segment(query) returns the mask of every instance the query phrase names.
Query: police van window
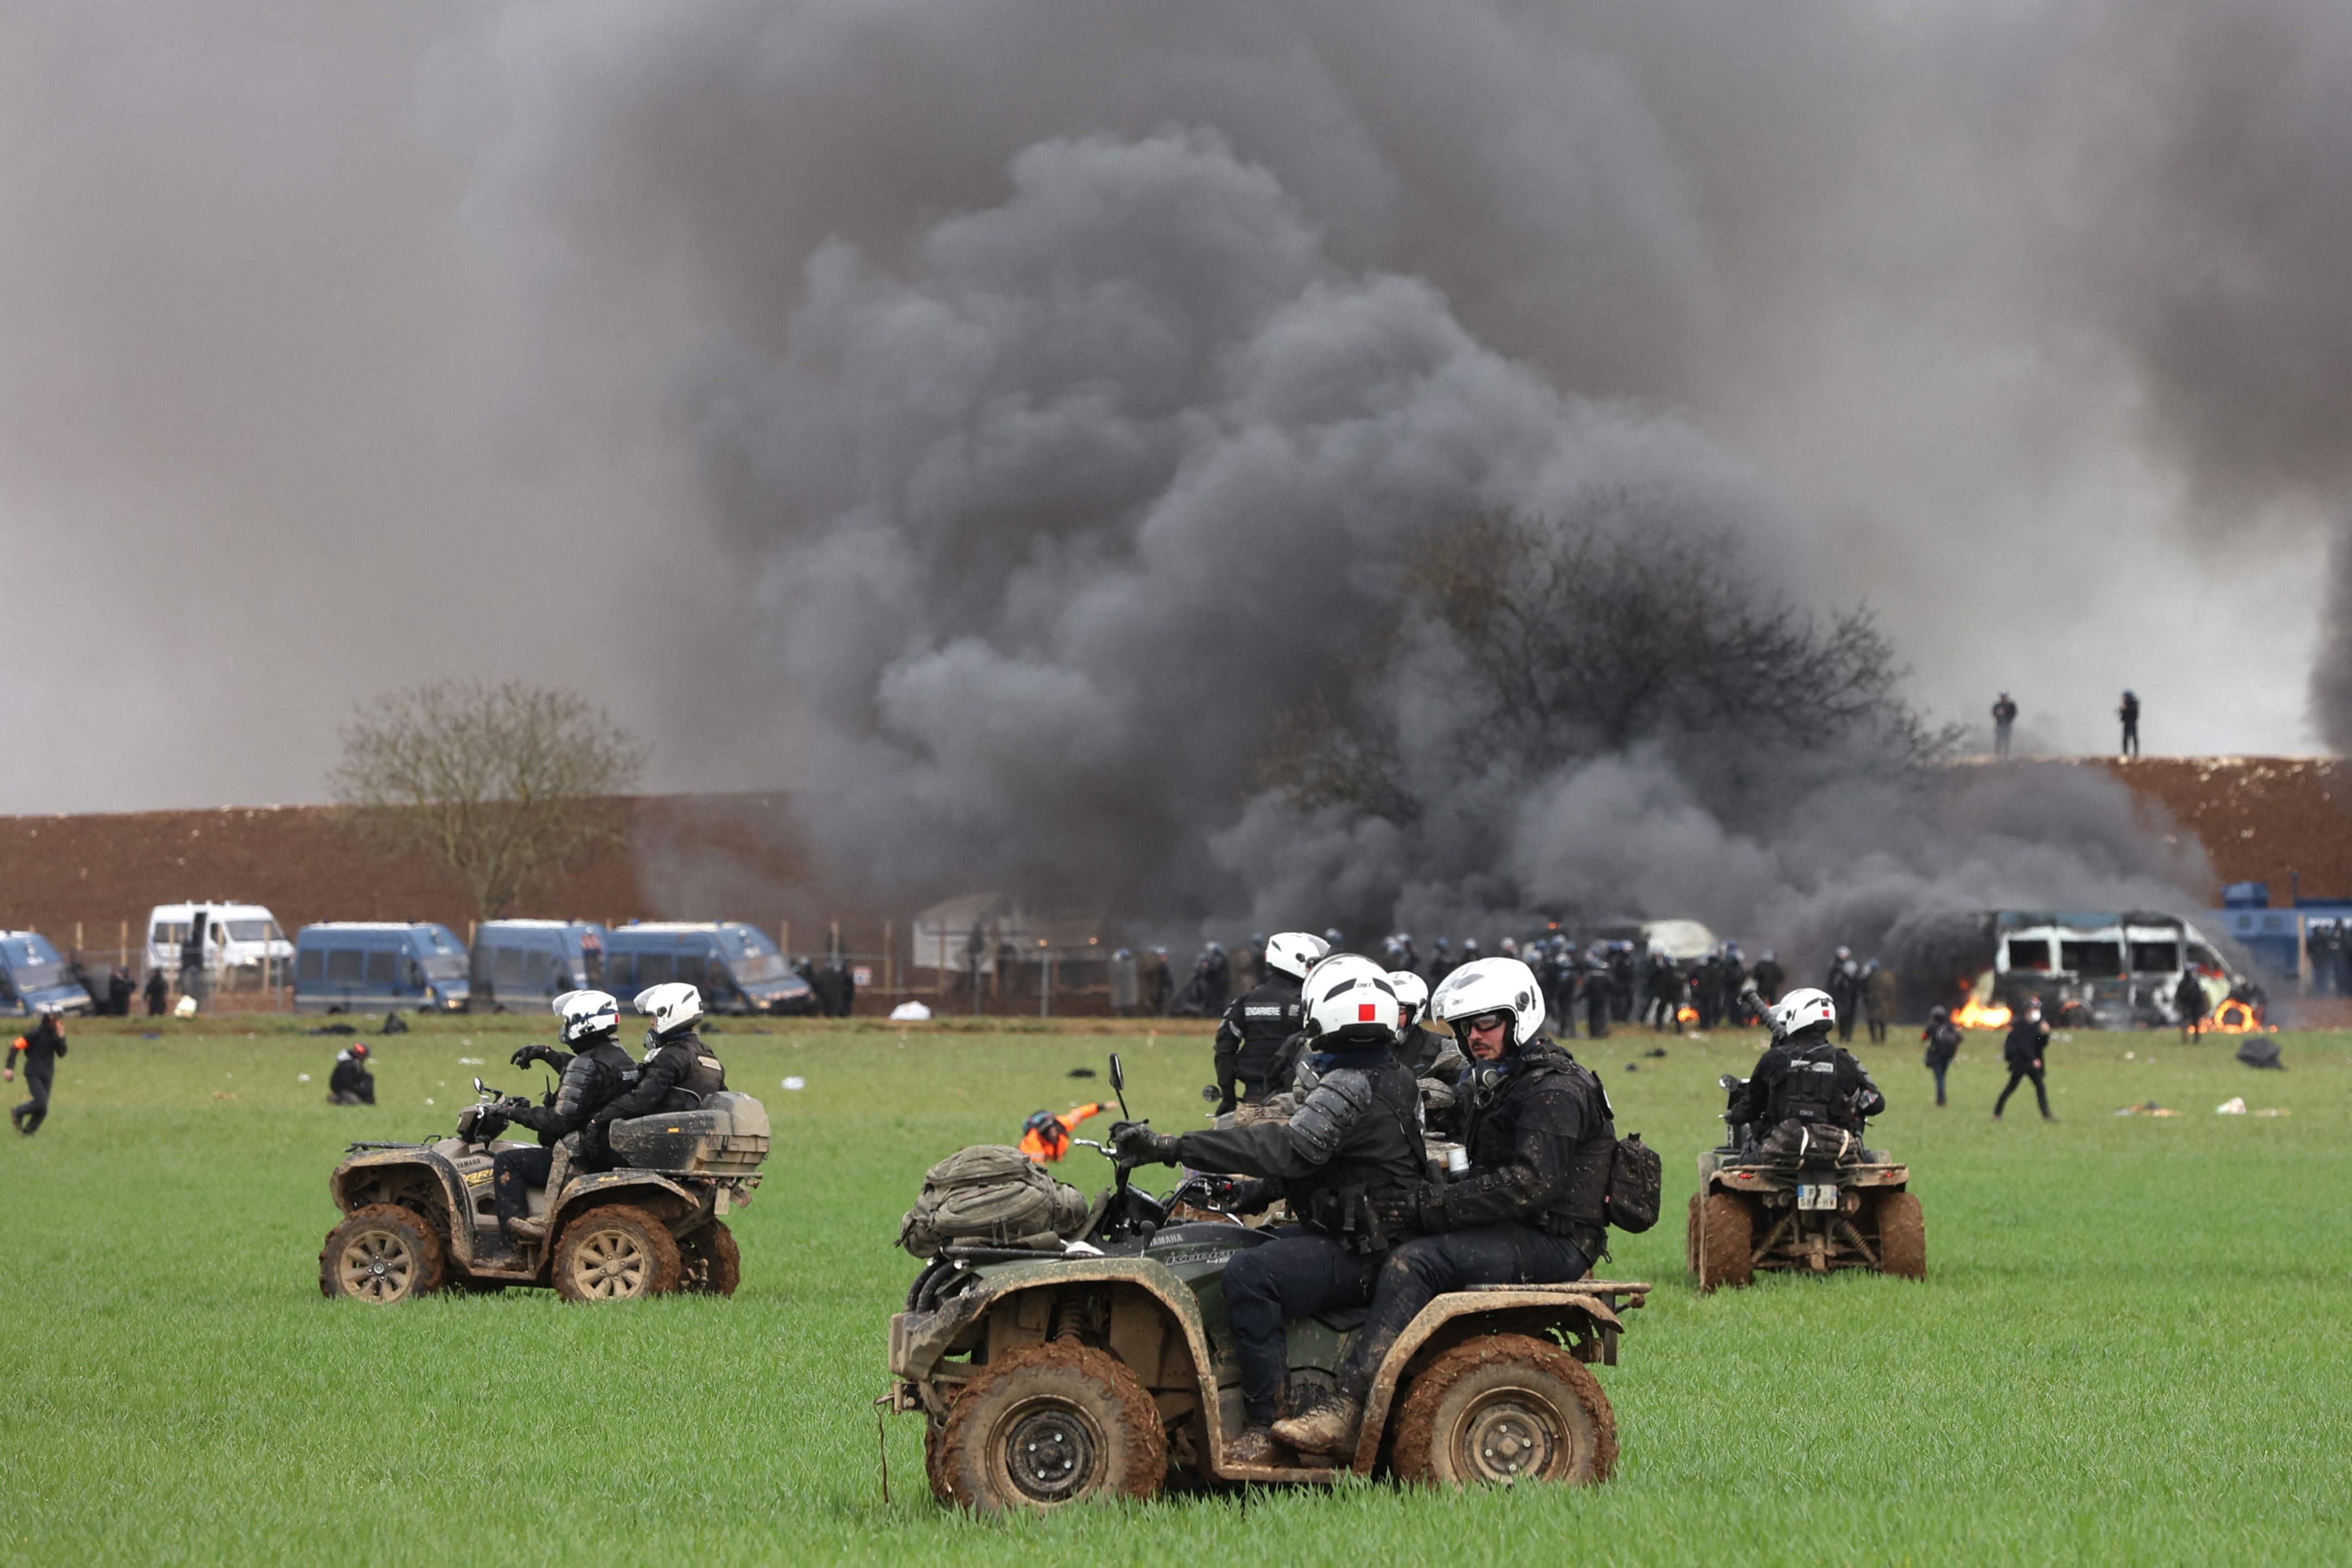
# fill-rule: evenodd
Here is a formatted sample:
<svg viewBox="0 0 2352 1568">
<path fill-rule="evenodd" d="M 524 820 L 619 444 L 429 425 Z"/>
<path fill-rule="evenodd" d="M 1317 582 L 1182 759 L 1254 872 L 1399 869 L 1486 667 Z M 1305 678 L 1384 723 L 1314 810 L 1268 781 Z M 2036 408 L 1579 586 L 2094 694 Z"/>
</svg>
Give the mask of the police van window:
<svg viewBox="0 0 2352 1568">
<path fill-rule="evenodd" d="M 505 987 L 519 987 L 524 983 L 524 950 L 518 947 L 502 946 L 495 949 L 494 975 L 495 984 Z"/>
<path fill-rule="evenodd" d="M 151 939 L 155 945 L 181 946 L 187 940 L 188 925 L 186 922 L 158 922 L 153 925 Z"/>
<path fill-rule="evenodd" d="M 606 954 L 603 962 L 601 981 L 592 978 L 592 984 L 598 984 L 604 989 L 625 991 L 633 987 L 633 956 L 625 953 Z"/>
<path fill-rule="evenodd" d="M 278 935 L 272 928 L 272 923 L 261 920 L 231 920 L 225 923 L 228 939 L 238 942 L 260 942 L 272 939 Z"/>
<path fill-rule="evenodd" d="M 720 927 L 716 937 L 738 982 L 757 984 L 781 977 L 785 971 L 784 961 L 772 944 L 758 928 L 732 925 Z"/>
<path fill-rule="evenodd" d="M 672 956 L 667 953 L 641 952 L 635 956 L 635 977 L 632 983 L 639 989 L 667 982 L 672 978 Z"/>
<path fill-rule="evenodd" d="M 327 978 L 330 982 L 356 983 L 361 980 L 362 967 L 362 952 L 356 948 L 342 947 L 327 950 Z"/>
<path fill-rule="evenodd" d="M 366 954 L 366 983 L 372 986 L 392 987 L 396 983 L 398 972 L 397 962 L 400 955 L 389 948 L 369 949 Z"/>
<path fill-rule="evenodd" d="M 547 990 L 550 973 L 553 964 L 554 955 L 544 949 L 534 948 L 528 952 L 524 985 L 530 989 Z"/>
<path fill-rule="evenodd" d="M 2131 944 L 2132 969 L 2137 973 L 2172 973 L 2179 968 L 2179 945 L 2172 942 L 2145 942 Z"/>
<path fill-rule="evenodd" d="M 2048 971 L 2051 967 L 2050 943 L 2045 939 L 2011 938 L 2008 943 L 2009 966 L 2011 970 Z"/>
<path fill-rule="evenodd" d="M 320 948 L 303 948 L 298 952 L 297 982 L 315 982 L 321 979 L 323 972 L 322 954 Z"/>
<path fill-rule="evenodd" d="M 2123 946 L 2117 942 L 2063 941 L 2061 945 L 2061 958 L 2063 968 L 2069 972 L 2084 977 L 2114 977 L 2122 973 Z"/>
</svg>

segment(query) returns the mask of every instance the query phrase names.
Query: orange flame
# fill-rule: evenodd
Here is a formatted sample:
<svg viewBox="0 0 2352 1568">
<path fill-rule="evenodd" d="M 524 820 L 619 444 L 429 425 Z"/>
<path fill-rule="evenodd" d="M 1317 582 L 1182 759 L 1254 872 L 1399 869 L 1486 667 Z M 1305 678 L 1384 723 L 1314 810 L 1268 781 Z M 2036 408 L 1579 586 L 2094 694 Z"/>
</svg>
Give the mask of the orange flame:
<svg viewBox="0 0 2352 1568">
<path fill-rule="evenodd" d="M 2263 1032 L 2276 1032 L 2275 1027 L 2264 1025 L 2252 1008 L 2243 1001 L 2232 998 L 2222 1001 L 2203 1027 L 2216 1031 L 2235 1034 Z"/>
<path fill-rule="evenodd" d="M 1679 1007 L 1676 1017 L 1679 1022 L 1697 1022 L 1699 1016 L 1697 1010 L 1692 1006 L 1685 1004 Z"/>
<path fill-rule="evenodd" d="M 1953 1012 L 1951 1019 L 1954 1025 L 1964 1030 L 2006 1030 L 2011 1025 L 2012 1020 L 2011 1009 L 2002 1005 L 1982 1006 L 1972 998 Z"/>
</svg>

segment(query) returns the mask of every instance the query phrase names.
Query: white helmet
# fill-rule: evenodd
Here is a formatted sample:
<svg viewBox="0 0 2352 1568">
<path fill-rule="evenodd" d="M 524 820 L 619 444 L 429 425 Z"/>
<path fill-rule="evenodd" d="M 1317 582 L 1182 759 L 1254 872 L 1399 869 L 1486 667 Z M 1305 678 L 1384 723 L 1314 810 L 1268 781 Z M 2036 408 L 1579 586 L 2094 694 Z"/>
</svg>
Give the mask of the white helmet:
<svg viewBox="0 0 2352 1568">
<path fill-rule="evenodd" d="M 1303 979 L 1315 964 L 1328 954 L 1329 946 L 1322 938 L 1303 932 L 1285 932 L 1274 936 L 1265 946 L 1265 967 Z"/>
<path fill-rule="evenodd" d="M 1811 1028 L 1836 1024 L 1837 1013 L 1833 1000 L 1825 991 L 1816 988 L 1801 988 L 1789 993 L 1770 1009 L 1767 1016 L 1774 1040 L 1781 1040 Z"/>
<path fill-rule="evenodd" d="M 558 1036 L 567 1047 L 591 1037 L 617 1032 L 619 1021 L 619 1004 L 614 997 L 599 989 L 579 989 L 563 993 L 553 999 L 552 1011 L 562 1019 Z"/>
<path fill-rule="evenodd" d="M 1432 999 L 1430 1011 L 1460 1032 L 1465 1020 L 1498 1011 L 1508 1012 L 1513 1019 L 1508 1045 L 1512 1050 L 1538 1037 L 1545 1020 L 1546 1006 L 1533 971 L 1520 959 L 1497 956 L 1466 964 L 1447 974 Z"/>
<path fill-rule="evenodd" d="M 1402 1026 L 1401 1002 L 1386 971 L 1372 960 L 1354 955 L 1338 955 L 1318 966 L 1305 1000 L 1309 1030 L 1318 1040 L 1339 1043 L 1393 1043 Z"/>
<path fill-rule="evenodd" d="M 655 1034 L 666 1036 L 697 1021 L 705 1014 L 700 990 L 690 983 L 670 982 L 650 987 L 637 994 L 633 1004 L 637 1012 L 653 1018 Z"/>
<path fill-rule="evenodd" d="M 1429 988 L 1421 976 L 1410 970 L 1396 970 L 1389 973 L 1388 978 L 1397 996 L 1402 1012 L 1400 1030 L 1413 1025 L 1424 1015 L 1429 998 Z"/>
</svg>

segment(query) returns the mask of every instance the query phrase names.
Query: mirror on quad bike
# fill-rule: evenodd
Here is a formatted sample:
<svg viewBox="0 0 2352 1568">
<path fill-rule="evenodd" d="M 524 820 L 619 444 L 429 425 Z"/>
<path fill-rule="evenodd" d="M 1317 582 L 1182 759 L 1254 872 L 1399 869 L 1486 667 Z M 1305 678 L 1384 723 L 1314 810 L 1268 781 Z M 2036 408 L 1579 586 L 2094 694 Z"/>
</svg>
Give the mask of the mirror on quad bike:
<svg viewBox="0 0 2352 1568">
<path fill-rule="evenodd" d="M 484 1082 L 478 1075 L 475 1075 L 471 1081 L 478 1096 L 487 1101 L 494 1097 L 494 1093 Z"/>
<path fill-rule="evenodd" d="M 1123 1066 L 1119 1054 L 1115 1051 L 1109 1054 L 1108 1070 L 1109 1079 L 1115 1096 L 1118 1103 L 1123 1118 L 1132 1120 L 1124 1098 L 1124 1078 Z"/>
<path fill-rule="evenodd" d="M 1745 1080 L 1727 1073 L 1720 1076 L 1719 1086 L 1727 1092 L 1734 1091 L 1743 1086 Z"/>
</svg>

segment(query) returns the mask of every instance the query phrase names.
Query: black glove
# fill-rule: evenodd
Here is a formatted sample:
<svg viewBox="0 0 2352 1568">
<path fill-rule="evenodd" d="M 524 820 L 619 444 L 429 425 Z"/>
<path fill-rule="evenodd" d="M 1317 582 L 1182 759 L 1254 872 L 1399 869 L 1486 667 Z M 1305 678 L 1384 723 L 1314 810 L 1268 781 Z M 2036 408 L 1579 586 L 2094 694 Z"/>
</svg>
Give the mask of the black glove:
<svg viewBox="0 0 2352 1568">
<path fill-rule="evenodd" d="M 1177 1163 L 1176 1137 L 1155 1133 L 1146 1123 L 1118 1122 L 1110 1128 L 1110 1145 L 1115 1161 L 1121 1166 Z"/>
<path fill-rule="evenodd" d="M 1280 1195 L 1278 1184 L 1261 1178 L 1245 1178 L 1228 1176 L 1207 1176 L 1213 1200 L 1220 1208 L 1230 1214 L 1245 1215 L 1263 1211 Z"/>
</svg>

